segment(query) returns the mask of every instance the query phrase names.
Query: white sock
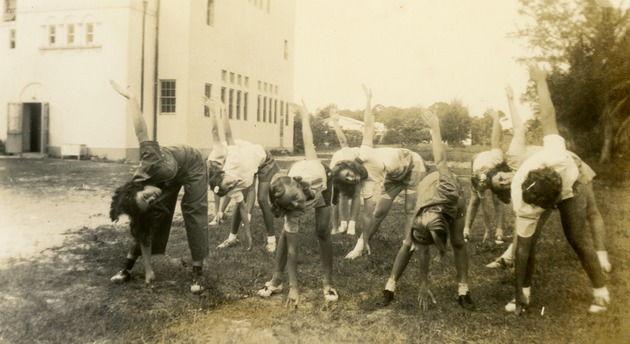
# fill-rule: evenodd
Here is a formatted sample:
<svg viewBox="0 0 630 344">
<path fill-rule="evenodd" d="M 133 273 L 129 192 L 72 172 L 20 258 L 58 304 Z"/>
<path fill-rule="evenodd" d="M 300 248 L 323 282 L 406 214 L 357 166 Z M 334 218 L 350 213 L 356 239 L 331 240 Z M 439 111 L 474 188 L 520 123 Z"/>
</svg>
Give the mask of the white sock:
<svg viewBox="0 0 630 344">
<path fill-rule="evenodd" d="M 349 221 L 348 224 L 348 229 L 350 229 L 354 230 L 355 228 L 356 222 L 354 221 Z"/>
<path fill-rule="evenodd" d="M 606 286 L 599 288 L 593 288 L 593 293 L 594 297 L 601 297 L 605 299 L 607 302 L 610 299 L 609 292 Z"/>
<path fill-rule="evenodd" d="M 348 222 L 346 221 L 340 221 L 340 226 L 338 227 L 343 228 L 347 228 L 348 224 Z"/>
<path fill-rule="evenodd" d="M 390 292 L 395 292 L 396 286 L 396 281 L 392 278 L 390 277 L 387 282 L 385 288 L 385 290 L 392 291 Z"/>
<path fill-rule="evenodd" d="M 364 248 L 364 244 L 362 235 L 357 241 L 357 242 L 353 251 L 362 251 Z"/>
<path fill-rule="evenodd" d="M 523 294 L 525 295 L 527 299 L 529 299 L 531 295 L 531 287 L 527 287 L 522 289 L 523 290 Z"/>
<path fill-rule="evenodd" d="M 237 235 L 232 233 L 230 233 L 228 239 L 229 240 L 233 240 L 237 239 Z"/>
<path fill-rule="evenodd" d="M 608 262 L 608 256 L 607 251 L 596 251 L 597 255 L 600 262 Z"/>
<path fill-rule="evenodd" d="M 468 285 L 467 283 L 458 283 L 458 295 L 463 296 L 467 294 L 469 290 Z"/>
<path fill-rule="evenodd" d="M 276 237 L 274 236 L 268 236 L 267 238 L 267 242 L 268 244 L 275 243 L 276 243 Z"/>
</svg>

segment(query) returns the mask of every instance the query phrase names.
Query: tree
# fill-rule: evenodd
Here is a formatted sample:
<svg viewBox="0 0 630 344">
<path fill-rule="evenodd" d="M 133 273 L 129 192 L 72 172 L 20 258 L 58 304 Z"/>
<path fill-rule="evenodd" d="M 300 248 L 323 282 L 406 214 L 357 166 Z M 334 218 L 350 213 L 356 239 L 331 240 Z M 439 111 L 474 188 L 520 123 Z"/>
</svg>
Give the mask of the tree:
<svg viewBox="0 0 630 344">
<path fill-rule="evenodd" d="M 450 145 L 461 146 L 464 140 L 469 138 L 471 123 L 471 118 L 468 109 L 462 104 L 460 100 L 455 99 L 449 104 L 442 102 L 435 103 L 428 108 L 436 114 L 440 121 L 440 125 L 442 133 L 442 139 Z"/>
<path fill-rule="evenodd" d="M 525 39 L 530 47 L 539 53 L 538 60 L 550 63 L 552 70 L 549 79 L 549 84 L 557 114 L 558 126 L 565 129 L 566 137 L 575 144 L 574 150 L 581 155 L 594 155 L 599 151 L 601 163 L 611 159 L 615 153 L 621 153 L 628 149 L 627 144 L 630 140 L 630 102 L 628 98 L 630 91 L 630 15 L 628 10 L 606 7 L 599 7 L 594 0 L 521 0 L 520 13 L 531 19 L 530 24 L 516 32 L 516 36 Z M 533 99 L 533 89 L 530 87 L 528 98 Z"/>
</svg>

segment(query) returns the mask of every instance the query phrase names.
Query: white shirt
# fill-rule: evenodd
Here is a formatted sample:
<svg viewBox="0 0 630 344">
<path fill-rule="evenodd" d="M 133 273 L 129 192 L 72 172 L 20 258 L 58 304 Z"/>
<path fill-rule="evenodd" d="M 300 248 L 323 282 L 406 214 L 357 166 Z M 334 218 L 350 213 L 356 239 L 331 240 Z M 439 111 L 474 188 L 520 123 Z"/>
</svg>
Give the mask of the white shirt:
<svg viewBox="0 0 630 344">
<path fill-rule="evenodd" d="M 223 170 L 225 174 L 241 180 L 227 195 L 237 200 L 242 200 L 242 191 L 252 185 L 254 181 L 254 176 L 263 162 L 265 161 L 267 154 L 263 147 L 260 145 L 241 140 L 236 140 L 234 145 L 227 146 L 227 156 Z"/>
<path fill-rule="evenodd" d="M 560 135 L 548 135 L 544 137 L 544 144 L 543 148 L 524 161 L 513 177 L 511 188 L 511 195 L 513 208 L 517 216 L 516 227 L 518 235 L 522 237 L 529 237 L 534 234 L 537 221 L 544 210 L 537 206 L 525 203 L 522 197 L 522 185 L 530 171 L 541 168 L 548 167 L 552 169 L 558 173 L 562 179 L 562 190 L 558 201 L 564 200 L 573 197 L 573 193 L 572 188 L 579 175 L 579 171 L 570 153 L 566 150 L 565 141 Z"/>
</svg>

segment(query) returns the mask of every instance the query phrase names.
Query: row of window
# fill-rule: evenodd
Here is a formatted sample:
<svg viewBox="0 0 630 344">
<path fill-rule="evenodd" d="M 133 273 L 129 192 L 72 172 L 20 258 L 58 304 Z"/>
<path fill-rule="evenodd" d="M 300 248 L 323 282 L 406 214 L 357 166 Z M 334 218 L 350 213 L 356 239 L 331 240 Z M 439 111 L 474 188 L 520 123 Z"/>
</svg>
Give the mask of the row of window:
<svg viewBox="0 0 630 344">
<path fill-rule="evenodd" d="M 72 23 L 63 25 L 47 25 L 47 45 L 51 47 L 89 45 L 94 44 L 94 36 L 95 38 L 94 29 L 95 25 L 91 22 L 83 23 L 76 24 Z"/>
<path fill-rule="evenodd" d="M 244 75 L 238 74 L 233 72 L 229 72 L 225 70 L 221 70 L 221 79 L 223 83 L 229 83 L 233 85 L 243 86 L 246 88 L 250 87 L 249 86 L 249 77 Z"/>
<path fill-rule="evenodd" d="M 259 9 L 266 10 L 267 13 L 270 13 L 271 7 L 271 0 L 249 0 L 249 4 L 250 3 L 259 8 Z"/>
<path fill-rule="evenodd" d="M 284 118 L 285 125 L 289 125 L 289 103 L 278 99 L 262 95 L 259 95 L 257 101 L 257 114 L 256 119 L 258 122 L 278 124 L 278 117 Z M 226 105 L 227 114 L 229 119 L 243 120 L 248 121 L 249 92 L 238 89 L 225 87 L 221 87 L 220 94 L 221 101 Z M 176 111 L 176 80 L 160 80 L 160 114 L 174 114 Z M 206 83 L 204 86 L 204 95 L 209 98 L 213 96 L 213 84 Z M 204 105 L 203 113 L 207 118 L 211 115 L 208 107 Z"/>
<path fill-rule="evenodd" d="M 15 21 L 16 17 L 16 0 L 5 0 L 4 3 L 4 7 L 3 20 L 6 22 L 11 21 Z"/>
</svg>

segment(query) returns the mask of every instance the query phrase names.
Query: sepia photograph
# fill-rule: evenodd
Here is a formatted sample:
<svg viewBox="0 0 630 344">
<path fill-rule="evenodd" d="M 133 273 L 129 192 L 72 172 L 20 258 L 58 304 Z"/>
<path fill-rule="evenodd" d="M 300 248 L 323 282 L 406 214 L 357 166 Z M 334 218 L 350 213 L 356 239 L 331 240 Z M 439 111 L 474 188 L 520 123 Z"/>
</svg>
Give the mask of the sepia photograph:
<svg viewBox="0 0 630 344">
<path fill-rule="evenodd" d="M 0 0 L 0 317 L 0 343 L 629 343 L 630 335 L 630 271 L 623 262 L 630 260 L 630 69 L 630 0 Z"/>
</svg>

